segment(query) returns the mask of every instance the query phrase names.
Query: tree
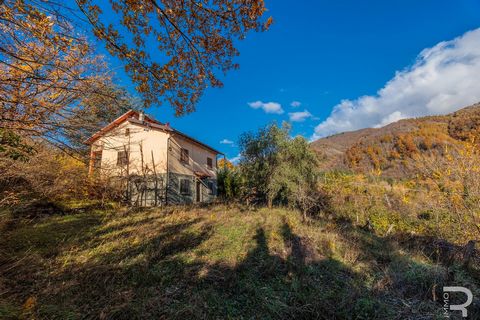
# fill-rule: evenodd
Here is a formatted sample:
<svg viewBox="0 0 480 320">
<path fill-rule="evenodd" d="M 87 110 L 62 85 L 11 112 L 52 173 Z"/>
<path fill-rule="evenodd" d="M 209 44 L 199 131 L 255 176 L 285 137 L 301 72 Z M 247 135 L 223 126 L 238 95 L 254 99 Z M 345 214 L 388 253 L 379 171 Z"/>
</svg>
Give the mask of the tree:
<svg viewBox="0 0 480 320">
<path fill-rule="evenodd" d="M 246 184 L 245 189 L 250 191 L 258 201 L 265 202 L 270 208 L 274 201 L 299 207 L 305 215 L 313 207 L 310 198 L 317 200 L 313 193 L 317 190 L 316 181 L 318 164 L 316 155 L 304 138 L 299 136 L 292 139 L 290 135 L 290 128 L 287 123 L 280 127 L 274 124 L 261 129 L 256 133 L 246 133 L 240 138 L 241 160 L 239 166 Z"/>
<path fill-rule="evenodd" d="M 298 136 L 287 141 L 281 151 L 279 165 L 274 172 L 273 178 L 277 191 L 283 191 L 288 203 L 300 209 L 304 218 L 315 209 L 319 209 L 323 204 L 323 198 L 321 194 L 318 190 L 317 182 L 318 170 L 318 162 L 316 154 L 311 150 L 307 141 L 302 136 Z"/>
<path fill-rule="evenodd" d="M 234 45 L 234 41 L 244 39 L 249 30 L 265 31 L 272 22 L 271 18 L 265 20 L 260 19 L 265 11 L 264 0 L 221 0 L 217 1 L 195 0 L 180 1 L 172 0 L 115 0 L 111 1 L 89 0 L 75 0 L 75 5 L 70 6 L 62 1 L 6 0 L 0 3 L 0 27 L 7 36 L 0 39 L 0 51 L 3 63 L 11 65 L 4 57 L 20 59 L 25 63 L 41 62 L 43 66 L 57 63 L 56 59 L 39 61 L 24 57 L 15 50 L 18 44 L 26 43 L 29 51 L 48 48 L 58 49 L 54 53 L 67 53 L 73 50 L 81 52 L 87 51 L 89 46 L 85 38 L 77 34 L 91 34 L 105 44 L 110 54 L 124 63 L 125 70 L 143 98 L 145 105 L 169 103 L 178 115 L 194 111 L 195 106 L 204 90 L 209 85 L 216 87 L 223 85 L 215 74 L 239 67 L 233 60 L 239 53 Z M 34 48 L 31 43 L 35 43 L 42 48 Z M 66 72 L 69 68 L 56 68 Z"/>
<path fill-rule="evenodd" d="M 234 166 L 229 160 L 221 158 L 218 162 L 218 168 L 221 169 L 233 169 L 234 167 Z"/>
<path fill-rule="evenodd" d="M 434 208 L 437 213 L 443 209 L 447 211 L 451 214 L 451 218 L 447 223 L 454 223 L 460 226 L 466 238 L 477 238 L 480 233 L 480 150 L 473 136 L 470 141 L 466 141 L 461 144 L 455 145 L 445 145 L 441 156 L 432 151 L 422 154 L 416 155 L 416 169 L 423 181 L 432 191 L 436 195 L 437 201 L 434 205 Z"/>
<path fill-rule="evenodd" d="M 199 0 L 136 0 L 132 1 L 122 0 L 110 0 L 110 6 L 103 1 L 87 0 L 76 0 L 79 9 L 84 14 L 92 28 L 95 36 L 104 42 L 109 52 L 125 63 L 125 70 L 135 84 L 137 90 L 143 97 L 146 105 L 168 102 L 178 115 L 194 111 L 197 101 L 208 85 L 216 87 L 223 85 L 215 74 L 239 67 L 232 59 L 239 54 L 234 45 L 234 39 L 244 39 L 249 30 L 265 31 L 272 22 L 271 18 L 261 22 L 261 17 L 266 10 L 263 0 L 221 0 L 215 1 Z M 103 12 L 113 15 L 112 21 L 119 21 L 120 25 L 113 25 Z M 149 49 L 154 46 L 160 51 L 154 55 L 150 54 Z"/>
<path fill-rule="evenodd" d="M 4 132 L 3 136 L 17 136 L 25 142 L 25 138 L 40 137 L 66 150 L 79 145 L 78 141 L 73 141 L 75 130 L 77 136 L 89 128 L 91 133 L 92 127 L 99 121 L 92 121 L 92 117 L 85 118 L 85 114 L 96 115 L 98 119 L 107 120 L 118 113 L 125 105 L 124 101 L 128 97 L 125 92 L 115 86 L 110 75 L 105 72 L 106 65 L 102 58 L 95 55 L 85 37 L 79 36 L 68 20 L 56 10 L 50 12 L 37 7 L 22 1 L 6 1 L 0 7 L 0 28 L 2 32 L 0 39 L 0 129 Z"/>
<path fill-rule="evenodd" d="M 266 202 L 270 208 L 274 198 L 278 191 L 274 178 L 274 172 L 280 164 L 280 151 L 288 139 L 289 129 L 288 124 L 281 127 L 274 124 L 263 128 L 259 129 L 257 133 L 244 133 L 240 138 L 239 144 L 240 148 L 241 160 L 239 165 L 242 173 L 246 181 L 246 188 L 254 198 L 254 201 Z"/>
<path fill-rule="evenodd" d="M 249 30 L 261 31 L 266 29 L 272 20 L 260 21 L 265 9 L 263 0 L 179 1 L 160 0 L 113 1 L 75 0 L 73 7 L 61 1 L 6 0 L 0 2 L 0 103 L 0 128 L 22 135 L 43 137 L 65 149 L 71 147 L 65 137 L 73 138 L 79 127 L 76 121 L 86 114 L 106 115 L 104 111 L 100 112 L 92 111 L 93 101 L 104 108 L 110 108 L 107 119 L 117 114 L 125 100 L 113 84 L 112 75 L 108 72 L 106 62 L 94 50 L 88 39 L 89 34 L 104 42 L 109 52 L 124 63 L 125 69 L 141 95 L 145 106 L 167 102 L 173 107 L 177 115 L 193 111 L 196 103 L 207 85 L 217 86 L 222 85 L 214 74 L 238 67 L 232 60 L 238 53 L 233 44 L 235 39 L 243 39 Z M 154 55 L 148 54 L 153 46 L 160 50 Z"/>
</svg>

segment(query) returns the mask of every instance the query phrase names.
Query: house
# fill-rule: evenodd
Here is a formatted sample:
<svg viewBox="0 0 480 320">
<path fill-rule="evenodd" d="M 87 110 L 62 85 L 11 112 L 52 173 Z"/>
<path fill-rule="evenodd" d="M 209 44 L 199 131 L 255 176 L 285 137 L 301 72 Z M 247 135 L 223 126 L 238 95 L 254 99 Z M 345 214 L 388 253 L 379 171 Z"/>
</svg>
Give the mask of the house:
<svg viewBox="0 0 480 320">
<path fill-rule="evenodd" d="M 155 206 L 169 204 L 181 204 L 203 202 L 211 202 L 217 195 L 217 157 L 221 152 L 171 127 L 168 123 L 164 124 L 137 111 L 130 110 L 97 132 L 85 142 L 91 146 L 89 173 L 92 176 L 104 177 L 114 181 L 118 181 L 132 205 L 145 206 Z"/>
</svg>

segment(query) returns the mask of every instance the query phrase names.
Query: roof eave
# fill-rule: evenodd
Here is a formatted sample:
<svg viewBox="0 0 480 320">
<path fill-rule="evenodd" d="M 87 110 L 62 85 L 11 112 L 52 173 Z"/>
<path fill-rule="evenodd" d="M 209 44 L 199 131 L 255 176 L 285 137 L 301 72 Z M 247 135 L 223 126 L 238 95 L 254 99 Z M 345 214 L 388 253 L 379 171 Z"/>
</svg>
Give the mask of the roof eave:
<svg viewBox="0 0 480 320">
<path fill-rule="evenodd" d="M 187 135 L 177 130 L 172 128 L 173 133 L 176 134 L 177 134 L 203 147 L 212 151 L 216 154 L 220 154 L 223 155 L 223 153 L 198 140 Z"/>
</svg>

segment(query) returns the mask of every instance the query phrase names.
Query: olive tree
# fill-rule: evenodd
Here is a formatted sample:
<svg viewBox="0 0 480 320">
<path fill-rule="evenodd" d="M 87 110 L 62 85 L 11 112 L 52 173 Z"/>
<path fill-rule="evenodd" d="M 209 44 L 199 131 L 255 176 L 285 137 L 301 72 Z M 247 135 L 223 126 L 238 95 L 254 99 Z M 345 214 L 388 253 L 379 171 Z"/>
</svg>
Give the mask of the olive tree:
<svg viewBox="0 0 480 320">
<path fill-rule="evenodd" d="M 274 202 L 299 207 L 305 216 L 316 205 L 318 198 L 316 194 L 317 189 L 316 180 L 318 164 L 316 155 L 310 148 L 308 141 L 300 136 L 291 139 L 289 124 L 285 123 L 280 127 L 274 123 L 255 132 L 246 133 L 240 138 L 241 159 L 239 166 L 244 179 L 245 187 L 251 197 L 255 198 L 257 202 L 262 202 L 271 207 Z"/>
</svg>

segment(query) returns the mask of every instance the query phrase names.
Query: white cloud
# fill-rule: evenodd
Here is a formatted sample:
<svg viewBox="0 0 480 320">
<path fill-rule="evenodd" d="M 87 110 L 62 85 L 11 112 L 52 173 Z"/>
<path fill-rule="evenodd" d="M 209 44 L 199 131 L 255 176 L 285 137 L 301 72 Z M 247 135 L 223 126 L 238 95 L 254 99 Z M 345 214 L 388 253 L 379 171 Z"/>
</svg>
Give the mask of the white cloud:
<svg viewBox="0 0 480 320">
<path fill-rule="evenodd" d="M 404 118 L 447 113 L 480 101 L 480 29 L 476 29 L 450 41 L 441 42 L 433 47 L 422 51 L 413 65 L 397 73 L 375 96 L 364 96 L 354 100 L 343 100 L 340 104 L 336 105 L 328 118 L 316 126 L 312 139 L 318 138 L 344 131 L 349 131 L 367 127 L 379 127 Z"/>
<path fill-rule="evenodd" d="M 312 115 L 309 111 L 305 110 L 302 112 L 298 112 L 288 113 L 290 121 L 295 122 L 300 122 L 304 121 L 308 118 L 312 117 Z"/>
<path fill-rule="evenodd" d="M 237 163 L 239 162 L 241 158 L 241 154 L 238 154 L 238 155 L 230 159 L 228 159 L 231 163 L 235 164 L 239 164 Z"/>
<path fill-rule="evenodd" d="M 275 102 L 267 102 L 265 103 L 261 101 L 254 101 L 256 102 L 251 102 L 247 104 L 252 108 L 257 109 L 262 109 L 265 113 L 276 114 L 282 114 L 285 112 L 284 111 L 279 103 Z"/>
<path fill-rule="evenodd" d="M 228 139 L 224 139 L 220 141 L 220 144 L 224 144 L 233 145 L 234 143 L 234 142 Z"/>
<path fill-rule="evenodd" d="M 291 107 L 297 107 L 301 106 L 301 102 L 297 101 L 292 101 L 290 104 Z"/>
</svg>

